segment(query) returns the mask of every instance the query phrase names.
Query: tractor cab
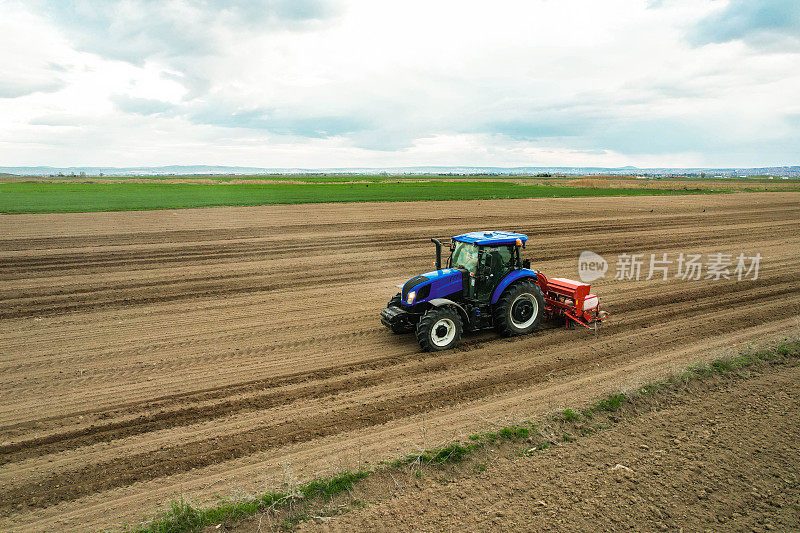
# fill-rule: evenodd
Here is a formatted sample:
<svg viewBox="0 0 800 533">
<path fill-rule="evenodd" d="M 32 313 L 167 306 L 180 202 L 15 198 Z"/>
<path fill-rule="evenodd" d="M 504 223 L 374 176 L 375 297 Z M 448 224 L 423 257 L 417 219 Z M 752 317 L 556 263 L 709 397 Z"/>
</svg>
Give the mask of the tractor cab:
<svg viewBox="0 0 800 533">
<path fill-rule="evenodd" d="M 515 269 L 524 268 L 520 255 L 520 248 L 524 248 L 528 236 L 523 234 L 501 231 L 491 232 L 473 232 L 453 237 L 451 244 L 451 253 L 448 266 L 465 271 L 470 280 L 465 297 L 483 303 L 489 302 L 495 290 L 502 280 Z"/>
</svg>

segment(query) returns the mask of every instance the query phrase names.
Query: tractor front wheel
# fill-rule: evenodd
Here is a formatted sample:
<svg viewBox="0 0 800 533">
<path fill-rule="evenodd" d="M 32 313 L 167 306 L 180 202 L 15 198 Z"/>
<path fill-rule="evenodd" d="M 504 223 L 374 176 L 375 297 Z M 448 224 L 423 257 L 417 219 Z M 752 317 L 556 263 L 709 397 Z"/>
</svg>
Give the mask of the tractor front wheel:
<svg viewBox="0 0 800 533">
<path fill-rule="evenodd" d="M 425 313 L 419 321 L 416 327 L 416 336 L 421 347 L 425 351 L 437 351 L 446 350 L 454 347 L 460 340 L 463 330 L 463 326 L 461 318 L 455 310 L 444 307 L 442 308 L 432 308 Z"/>
<path fill-rule="evenodd" d="M 506 290 L 496 304 L 493 312 L 496 329 L 505 336 L 512 336 L 528 334 L 536 330 L 539 326 L 544 315 L 545 307 L 544 297 L 540 288 L 534 283 L 527 281 L 523 281 L 514 284 Z"/>
</svg>

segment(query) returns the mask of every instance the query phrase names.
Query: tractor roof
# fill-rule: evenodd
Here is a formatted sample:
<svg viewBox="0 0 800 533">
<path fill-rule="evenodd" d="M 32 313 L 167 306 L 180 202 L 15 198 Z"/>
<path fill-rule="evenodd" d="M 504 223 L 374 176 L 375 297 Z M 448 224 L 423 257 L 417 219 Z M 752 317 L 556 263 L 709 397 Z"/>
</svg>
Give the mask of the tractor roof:
<svg viewBox="0 0 800 533">
<path fill-rule="evenodd" d="M 477 231 L 463 234 L 453 237 L 454 240 L 469 243 L 473 243 L 479 245 L 491 245 L 514 244 L 518 238 L 524 243 L 526 242 L 528 237 L 523 234 L 505 231 Z"/>
</svg>

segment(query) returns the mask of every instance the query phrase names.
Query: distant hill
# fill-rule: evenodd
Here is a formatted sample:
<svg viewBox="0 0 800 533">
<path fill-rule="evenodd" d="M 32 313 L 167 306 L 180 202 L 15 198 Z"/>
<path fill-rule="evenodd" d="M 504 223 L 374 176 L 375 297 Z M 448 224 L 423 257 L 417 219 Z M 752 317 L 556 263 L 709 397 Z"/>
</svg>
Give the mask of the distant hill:
<svg viewBox="0 0 800 533">
<path fill-rule="evenodd" d="M 77 167 L 55 167 L 45 166 L 23 167 L 0 167 L 0 173 L 28 176 L 69 175 L 79 176 L 83 173 L 88 176 L 155 175 L 228 174 L 250 175 L 257 174 L 368 174 L 411 175 L 421 174 L 468 175 L 518 175 L 541 174 L 577 175 L 630 175 L 664 177 L 669 176 L 720 177 L 766 175 L 780 177 L 800 177 L 800 166 L 782 166 L 750 168 L 639 168 L 630 166 L 620 167 L 501 167 L 439 166 L 399 167 L 371 168 L 321 168 L 315 169 L 293 168 L 273 168 L 229 166 L 183 165 L 172 165 L 156 167 L 99 167 L 95 166 Z"/>
</svg>

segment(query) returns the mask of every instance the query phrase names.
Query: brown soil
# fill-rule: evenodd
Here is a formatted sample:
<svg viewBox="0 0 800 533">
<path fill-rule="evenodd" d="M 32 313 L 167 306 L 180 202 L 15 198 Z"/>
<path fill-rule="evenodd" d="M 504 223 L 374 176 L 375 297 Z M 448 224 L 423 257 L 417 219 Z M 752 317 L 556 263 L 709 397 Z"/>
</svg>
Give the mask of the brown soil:
<svg viewBox="0 0 800 533">
<path fill-rule="evenodd" d="M 695 197 L 590 198 L 222 208 L 143 212 L 4 216 L 0 218 L 0 313 L 3 335 L 0 371 L 0 525 L 5 529 L 79 529 L 105 527 L 140 519 L 184 494 L 200 504 L 222 497 L 260 492 L 279 484 L 287 469 L 302 478 L 370 464 L 484 428 L 540 414 L 661 376 L 670 370 L 748 342 L 767 340 L 798 329 L 800 322 L 800 193 L 754 193 Z M 422 354 L 412 336 L 394 336 L 376 318 L 397 283 L 429 267 L 433 252 L 428 236 L 445 237 L 477 228 L 512 228 L 531 235 L 527 254 L 545 274 L 577 278 L 577 256 L 585 248 L 615 258 L 617 253 L 762 253 L 763 259 L 758 281 L 612 281 L 613 273 L 592 286 L 614 316 L 596 338 L 587 331 L 554 328 L 523 338 L 501 339 L 491 332 L 466 335 L 458 349 L 440 354 Z"/>
<path fill-rule="evenodd" d="M 769 369 L 767 373 L 744 380 L 721 378 L 690 385 L 684 390 L 636 401 L 610 429 L 541 451 L 529 452 L 531 444 L 509 444 L 479 453 L 466 464 L 453 468 L 428 468 L 419 478 L 401 472 L 355 488 L 345 514 L 331 518 L 320 516 L 300 525 L 300 531 L 613 531 L 798 531 L 800 527 L 800 368 L 795 360 L 792 365 Z M 234 532 L 255 531 L 257 523 L 276 524 L 266 515 L 241 523 Z M 334 502 L 324 511 L 336 511 L 344 503 Z"/>
</svg>

